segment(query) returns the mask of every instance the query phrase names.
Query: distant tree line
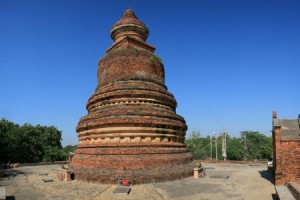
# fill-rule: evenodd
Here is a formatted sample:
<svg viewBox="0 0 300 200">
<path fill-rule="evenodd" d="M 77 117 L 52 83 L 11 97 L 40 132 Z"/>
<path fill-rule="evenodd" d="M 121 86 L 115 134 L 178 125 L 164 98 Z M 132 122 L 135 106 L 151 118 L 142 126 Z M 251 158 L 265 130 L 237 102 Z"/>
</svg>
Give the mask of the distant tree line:
<svg viewBox="0 0 300 200">
<path fill-rule="evenodd" d="M 226 139 L 227 147 L 227 160 L 272 160 L 272 138 L 260 133 L 256 131 L 241 131 L 241 137 L 231 137 L 228 133 Z M 216 159 L 216 150 L 217 152 L 217 160 L 223 160 L 222 151 L 222 136 L 213 137 L 209 136 L 205 137 L 200 137 L 200 131 L 192 131 L 190 138 L 185 140 L 187 147 L 190 151 L 195 159 L 199 159 L 203 160 L 206 159 L 210 159 L 212 154 L 212 159 Z M 217 144 L 217 149 L 216 146 L 216 142 Z"/>
<path fill-rule="evenodd" d="M 0 162 L 4 163 L 9 161 L 13 163 L 13 162 L 26 163 L 49 162 L 60 160 L 66 160 L 68 152 L 75 150 L 76 146 L 69 145 L 62 149 L 61 140 L 62 140 L 61 135 L 62 132 L 53 126 L 44 126 L 38 125 L 34 126 L 30 124 L 25 124 L 21 126 L 5 119 L 0 119 Z"/>
<path fill-rule="evenodd" d="M 5 163 L 9 161 L 12 162 L 28 163 L 47 162 L 51 162 L 61 160 L 66 160 L 69 152 L 74 152 L 78 146 L 67 145 L 64 149 L 61 144 L 61 134 L 62 132 L 53 126 L 44 126 L 38 125 L 34 126 L 27 123 L 21 126 L 5 119 L 0 119 L 0 162 Z M 240 137 L 232 137 L 227 134 L 227 160 L 259 160 L 261 159 L 268 160 L 272 159 L 272 138 L 255 131 L 242 131 Z M 218 160 L 222 160 L 222 136 L 213 137 L 209 136 L 205 137 L 200 137 L 200 131 L 193 131 L 188 139 L 185 140 L 187 147 L 190 151 L 195 159 L 210 159 L 212 154 L 212 159 L 216 159 L 216 148 Z M 217 142 L 217 149 L 215 145 Z"/>
</svg>

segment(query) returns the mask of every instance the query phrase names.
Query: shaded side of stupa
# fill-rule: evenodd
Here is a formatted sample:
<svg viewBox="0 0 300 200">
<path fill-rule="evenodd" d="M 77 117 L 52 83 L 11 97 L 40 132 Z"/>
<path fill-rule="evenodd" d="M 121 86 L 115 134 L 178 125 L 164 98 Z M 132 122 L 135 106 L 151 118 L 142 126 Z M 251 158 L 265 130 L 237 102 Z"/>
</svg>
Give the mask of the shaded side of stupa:
<svg viewBox="0 0 300 200">
<path fill-rule="evenodd" d="M 192 175 L 193 171 L 193 163 L 191 154 L 187 151 L 184 141 L 185 134 L 187 127 L 184 118 L 176 114 L 176 101 L 173 95 L 167 91 L 164 81 L 164 67 L 159 57 L 154 54 L 155 48 L 146 42 L 149 32 L 146 26 L 137 18 L 132 10 L 126 10 L 120 20 L 110 30 L 111 37 L 114 41 L 113 45 L 106 51 L 106 55 L 98 63 L 98 85 L 95 92 L 88 101 L 87 105 L 88 115 L 81 118 L 76 129 L 79 140 L 79 144 L 72 161 L 71 168 L 75 174 L 75 179 L 107 183 L 115 183 L 120 179 L 129 179 L 139 183 L 143 183 L 178 179 Z"/>
</svg>

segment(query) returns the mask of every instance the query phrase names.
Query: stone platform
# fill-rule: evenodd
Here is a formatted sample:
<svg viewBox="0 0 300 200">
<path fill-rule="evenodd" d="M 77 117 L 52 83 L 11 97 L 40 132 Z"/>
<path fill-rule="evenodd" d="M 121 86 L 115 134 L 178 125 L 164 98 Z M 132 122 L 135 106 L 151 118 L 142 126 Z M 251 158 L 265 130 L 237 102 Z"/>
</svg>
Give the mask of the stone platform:
<svg viewBox="0 0 300 200">
<path fill-rule="evenodd" d="M 300 200 L 300 183 L 293 182 L 290 182 L 286 183 L 286 185 L 289 190 L 296 200 Z"/>
</svg>

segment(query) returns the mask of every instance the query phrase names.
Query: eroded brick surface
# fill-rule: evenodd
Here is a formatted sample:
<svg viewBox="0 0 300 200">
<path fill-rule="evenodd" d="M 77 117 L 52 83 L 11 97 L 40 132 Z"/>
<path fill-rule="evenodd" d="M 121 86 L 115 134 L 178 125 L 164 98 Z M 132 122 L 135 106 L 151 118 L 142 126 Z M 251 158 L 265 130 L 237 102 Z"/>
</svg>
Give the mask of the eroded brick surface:
<svg viewBox="0 0 300 200">
<path fill-rule="evenodd" d="M 299 122 L 300 117 L 294 120 L 292 119 L 277 119 L 277 115 L 275 111 L 273 114 L 273 161 L 275 184 L 278 185 L 282 185 L 288 182 L 300 182 L 300 129 Z"/>
<path fill-rule="evenodd" d="M 179 179 L 184 177 L 191 176 L 193 172 L 193 164 L 192 157 L 185 147 L 184 139 L 187 128 L 184 118 L 176 114 L 177 103 L 174 97 L 167 89 L 164 82 L 165 76 L 164 67 L 159 57 L 154 54 L 155 48 L 146 42 L 149 32 L 146 26 L 138 20 L 132 10 L 126 10 L 122 18 L 111 28 L 111 36 L 114 41 L 113 45 L 108 49 L 105 56 L 98 63 L 98 85 L 95 92 L 88 101 L 86 107 L 89 113 L 80 119 L 76 130 L 79 138 L 79 145 L 71 164 L 71 168 L 75 173 L 75 179 L 107 183 L 116 183 L 118 179 L 129 178 L 138 183 Z"/>
</svg>

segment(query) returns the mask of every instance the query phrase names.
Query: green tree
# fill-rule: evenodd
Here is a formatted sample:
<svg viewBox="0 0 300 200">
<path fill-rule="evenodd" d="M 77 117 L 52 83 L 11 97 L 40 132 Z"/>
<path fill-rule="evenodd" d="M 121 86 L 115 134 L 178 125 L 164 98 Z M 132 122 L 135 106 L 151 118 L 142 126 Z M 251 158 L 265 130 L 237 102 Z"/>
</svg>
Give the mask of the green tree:
<svg viewBox="0 0 300 200">
<path fill-rule="evenodd" d="M 271 159 L 272 155 L 272 138 L 264 135 L 256 131 L 242 131 L 241 134 L 241 148 L 244 161 L 245 160 L 265 159 Z"/>
<path fill-rule="evenodd" d="M 238 138 L 232 137 L 234 138 L 229 138 L 227 141 L 227 159 L 230 160 L 242 160 L 243 158 L 242 152 L 240 147 L 241 143 L 240 138 Z"/>
<path fill-rule="evenodd" d="M 59 131 L 56 127 L 52 126 L 42 126 L 38 125 L 37 127 L 42 133 L 40 136 L 40 142 L 42 145 L 42 149 L 43 153 L 41 159 L 39 160 L 46 161 L 57 161 L 52 159 L 55 159 L 59 160 L 63 159 L 64 160 L 63 156 L 67 157 L 66 156 L 66 155 L 62 153 L 61 136 L 61 131 Z M 62 156 L 57 156 L 60 155 Z"/>
<path fill-rule="evenodd" d="M 58 147 L 59 146 L 54 146 L 56 147 L 48 148 L 45 150 L 45 155 L 43 156 L 43 160 L 41 161 L 46 162 L 52 162 L 57 161 L 66 160 L 67 156 L 67 155 L 63 149 Z"/>
<path fill-rule="evenodd" d="M 209 155 L 209 145 L 210 137 L 202 138 L 200 136 L 200 131 L 196 130 L 195 130 L 191 133 L 191 135 L 189 139 L 185 140 L 187 147 L 190 151 L 193 156 L 194 159 L 207 159 L 207 158 Z"/>
<path fill-rule="evenodd" d="M 40 126 L 42 125 L 33 126 L 29 124 L 25 124 L 20 126 L 9 121 L 3 118 L 0 122 L 0 162 L 9 162 L 7 161 L 24 163 L 29 162 L 39 162 L 43 160 L 54 161 L 53 159 L 60 159 L 64 156 L 66 156 L 61 146 L 61 132 L 56 127 L 52 126 Z"/>
<path fill-rule="evenodd" d="M 268 159 L 272 159 L 272 138 L 264 135 L 256 131 L 241 131 L 241 138 L 234 137 L 232 138 L 228 133 L 227 138 L 227 160 L 243 160 Z M 216 140 L 217 142 L 217 155 L 219 160 L 223 160 L 222 151 L 222 137 L 220 136 L 216 137 L 212 137 L 212 143 L 211 142 L 211 137 L 209 136 L 204 138 L 200 137 L 200 131 L 193 131 L 190 137 L 185 142 L 188 148 L 195 159 L 206 159 L 210 158 L 210 150 L 212 146 L 212 159 L 215 159 L 216 153 Z"/>
<path fill-rule="evenodd" d="M 191 134 L 189 139 L 185 140 L 185 142 L 187 146 L 187 147 L 190 151 L 194 158 L 194 159 L 198 159 L 199 155 L 197 154 L 199 153 L 198 150 L 200 147 L 200 131 L 193 130 Z"/>
<path fill-rule="evenodd" d="M 66 154 L 70 153 L 68 152 L 73 152 L 74 153 L 77 148 L 77 145 L 68 145 L 63 148 L 63 149 Z"/>
<path fill-rule="evenodd" d="M 5 119 L 1 119 L 0 122 L 0 162 L 7 162 L 14 159 L 15 155 L 14 152 L 18 149 L 18 145 L 16 142 L 16 137 L 18 133 L 19 125 L 13 123 Z"/>
</svg>

